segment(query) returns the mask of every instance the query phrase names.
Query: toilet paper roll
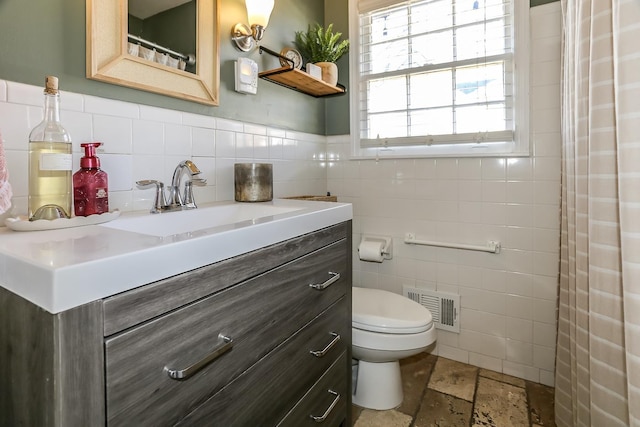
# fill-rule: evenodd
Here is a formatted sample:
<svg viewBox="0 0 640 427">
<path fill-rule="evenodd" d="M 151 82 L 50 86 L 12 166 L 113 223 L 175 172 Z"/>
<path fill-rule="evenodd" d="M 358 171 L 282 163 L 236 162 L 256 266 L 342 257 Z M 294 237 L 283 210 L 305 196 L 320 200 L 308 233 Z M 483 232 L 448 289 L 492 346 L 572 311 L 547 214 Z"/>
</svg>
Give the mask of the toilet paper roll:
<svg viewBox="0 0 640 427">
<path fill-rule="evenodd" d="M 360 244 L 358 249 L 359 253 L 359 258 L 364 261 L 383 262 L 383 254 L 384 242 L 376 241 L 362 241 Z"/>
</svg>

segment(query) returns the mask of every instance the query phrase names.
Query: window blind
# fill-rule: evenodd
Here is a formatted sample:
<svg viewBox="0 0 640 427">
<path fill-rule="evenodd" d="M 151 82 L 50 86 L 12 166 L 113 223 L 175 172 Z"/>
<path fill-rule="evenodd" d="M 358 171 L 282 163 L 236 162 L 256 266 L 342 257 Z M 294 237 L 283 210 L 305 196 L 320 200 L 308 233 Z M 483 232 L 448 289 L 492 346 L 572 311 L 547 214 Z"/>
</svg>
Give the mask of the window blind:
<svg viewBox="0 0 640 427">
<path fill-rule="evenodd" d="M 467 144 L 512 142 L 514 138 L 514 38 L 512 0 L 358 0 L 359 29 L 358 114 L 361 147 L 411 146 L 445 144 Z"/>
</svg>

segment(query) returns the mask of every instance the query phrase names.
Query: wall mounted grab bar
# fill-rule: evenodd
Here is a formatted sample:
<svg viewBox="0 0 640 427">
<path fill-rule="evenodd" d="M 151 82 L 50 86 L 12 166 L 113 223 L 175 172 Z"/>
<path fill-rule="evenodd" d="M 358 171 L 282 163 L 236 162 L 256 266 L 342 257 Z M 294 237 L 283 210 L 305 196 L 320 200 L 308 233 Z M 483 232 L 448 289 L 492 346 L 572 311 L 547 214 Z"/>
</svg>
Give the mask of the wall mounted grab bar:
<svg viewBox="0 0 640 427">
<path fill-rule="evenodd" d="M 501 243 L 496 241 L 488 241 L 486 246 L 450 243 L 422 240 L 418 240 L 413 233 L 406 233 L 405 236 L 404 243 L 408 244 L 432 246 L 439 247 L 460 249 L 487 252 L 497 254 L 501 252 Z"/>
</svg>

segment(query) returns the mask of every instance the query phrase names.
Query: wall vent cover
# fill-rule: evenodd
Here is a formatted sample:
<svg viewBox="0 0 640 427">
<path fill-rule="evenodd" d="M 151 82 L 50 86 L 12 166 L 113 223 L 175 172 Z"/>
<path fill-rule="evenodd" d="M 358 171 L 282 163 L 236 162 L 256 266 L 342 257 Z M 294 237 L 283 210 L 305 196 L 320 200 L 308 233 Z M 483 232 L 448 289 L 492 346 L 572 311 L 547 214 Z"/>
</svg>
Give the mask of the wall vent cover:
<svg viewBox="0 0 640 427">
<path fill-rule="evenodd" d="M 433 291 L 425 289 L 415 288 L 403 284 L 403 295 L 408 298 L 424 306 L 431 312 L 436 328 L 453 332 L 460 332 L 459 318 L 460 306 L 460 295 Z"/>
</svg>

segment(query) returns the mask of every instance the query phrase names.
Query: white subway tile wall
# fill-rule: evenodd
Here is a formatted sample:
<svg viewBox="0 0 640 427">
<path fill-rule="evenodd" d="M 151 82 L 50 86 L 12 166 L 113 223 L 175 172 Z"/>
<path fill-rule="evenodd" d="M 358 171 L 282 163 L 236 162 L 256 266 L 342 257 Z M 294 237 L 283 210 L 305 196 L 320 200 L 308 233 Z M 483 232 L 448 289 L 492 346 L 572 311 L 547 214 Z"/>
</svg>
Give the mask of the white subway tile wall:
<svg viewBox="0 0 640 427">
<path fill-rule="evenodd" d="M 325 195 L 327 190 L 326 145 L 325 137 L 192 114 L 61 91 L 61 120 L 71 135 L 73 142 L 74 170 L 78 169 L 81 155 L 80 142 L 99 141 L 105 144 L 97 150 L 103 169 L 109 173 L 110 208 L 125 211 L 151 209 L 154 193 L 152 189 L 139 190 L 134 182 L 143 179 L 154 179 L 169 183 L 175 167 L 182 159 L 193 159 L 207 181 L 207 186 L 194 188 L 196 200 L 200 203 L 234 199 L 234 163 L 265 162 L 274 164 L 274 197 L 302 195 Z M 28 136 L 31 128 L 41 121 L 43 116 L 43 91 L 41 87 L 0 80 L 0 132 L 3 138 L 14 197 L 12 215 L 24 214 L 27 209 L 28 177 Z"/>
<path fill-rule="evenodd" d="M 274 164 L 274 197 L 331 193 L 354 205 L 354 285 L 384 289 L 401 294 L 403 284 L 461 295 L 461 334 L 439 331 L 435 353 L 448 358 L 553 386 L 559 240 L 560 156 L 560 4 L 556 2 L 532 8 L 531 135 L 533 158 L 464 158 L 349 161 L 349 135 L 326 137 L 65 92 L 62 92 L 62 120 L 73 137 L 74 169 L 79 167 L 81 141 L 104 141 L 99 153 L 110 180 L 110 206 L 124 211 L 150 209 L 154 191 L 137 189 L 134 181 L 146 178 L 169 182 L 176 164 L 187 157 L 194 160 L 207 180 L 207 186 L 194 188 L 197 202 L 233 200 L 233 163 L 266 162 Z M 14 195 L 14 213 L 25 213 L 27 201 L 27 140 L 30 129 L 42 119 L 42 88 L 0 80 L 0 123 Z M 364 232 L 394 236 L 394 258 L 381 264 L 360 262 L 356 248 Z M 503 242 L 501 255 L 422 246 L 409 246 L 402 243 L 406 232 L 415 233 L 419 238 L 474 244 L 495 240 Z"/>
<path fill-rule="evenodd" d="M 384 289 L 401 294 L 403 284 L 461 295 L 461 334 L 439 331 L 435 352 L 441 356 L 553 386 L 559 245 L 560 160 L 561 152 L 560 121 L 560 55 L 561 13 L 559 1 L 531 9 L 531 130 L 532 158 L 467 158 L 348 161 L 349 143 L 347 136 L 328 137 L 328 190 L 354 205 L 354 247 L 359 243 L 362 233 L 391 235 L 394 239 L 394 258 L 381 264 L 361 262 L 354 250 L 354 285 Z M 503 249 L 499 255 L 450 249 L 404 245 L 403 238 L 408 231 L 424 239 L 483 245 L 488 240 L 502 241 Z"/>
</svg>

